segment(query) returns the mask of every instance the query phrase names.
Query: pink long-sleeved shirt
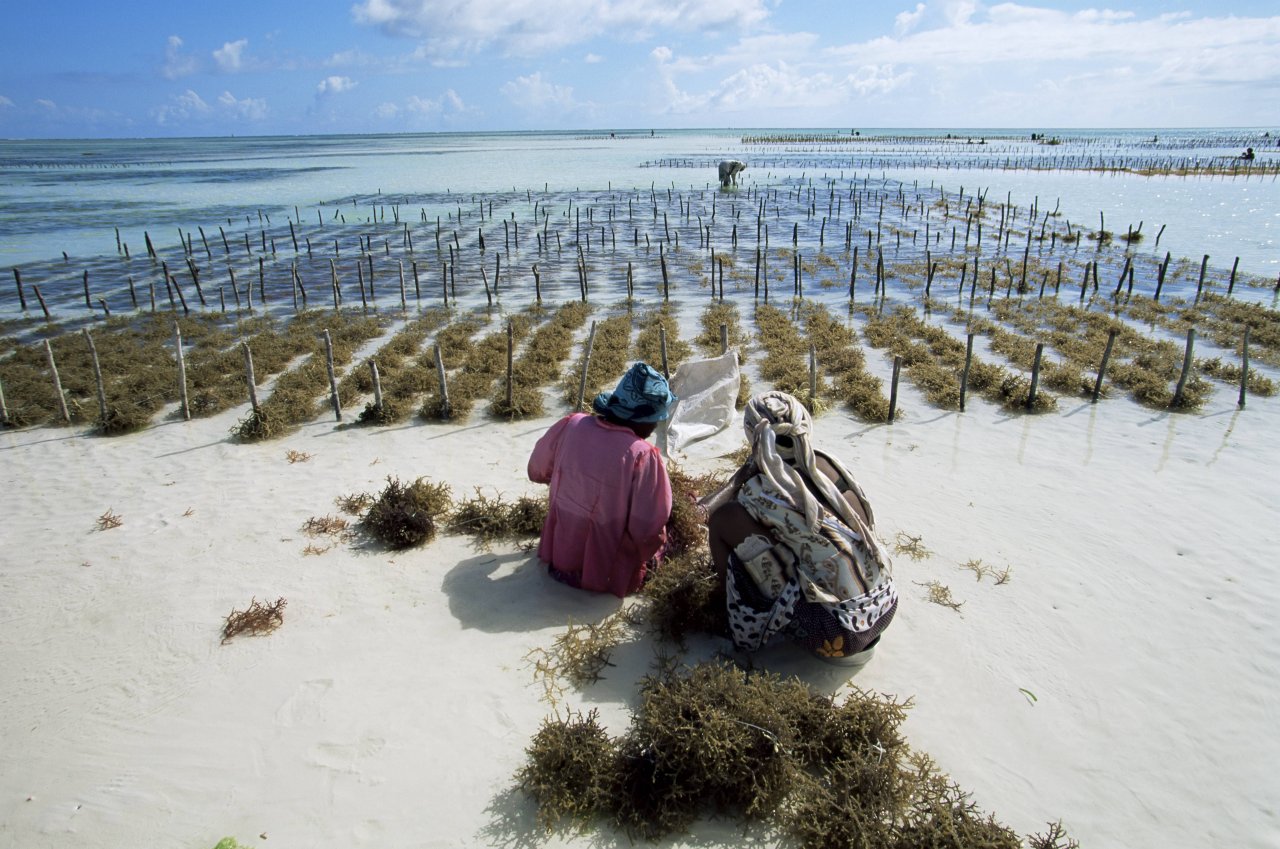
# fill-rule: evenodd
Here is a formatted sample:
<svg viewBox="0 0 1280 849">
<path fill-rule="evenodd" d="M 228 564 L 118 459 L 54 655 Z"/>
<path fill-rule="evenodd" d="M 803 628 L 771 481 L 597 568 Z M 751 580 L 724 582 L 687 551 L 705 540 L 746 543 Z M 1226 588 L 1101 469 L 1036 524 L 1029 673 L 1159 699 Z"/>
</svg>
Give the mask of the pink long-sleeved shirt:
<svg viewBox="0 0 1280 849">
<path fill-rule="evenodd" d="M 665 525 L 671 513 L 672 497 L 668 475 L 658 449 L 625 427 L 578 412 L 560 420 L 539 439 L 528 462 L 528 476 L 533 482 L 550 483 L 550 505 L 537 554 L 559 571 L 578 578 L 582 588 L 623 596 L 641 588 L 646 562 L 658 553 L 665 540 Z"/>
</svg>

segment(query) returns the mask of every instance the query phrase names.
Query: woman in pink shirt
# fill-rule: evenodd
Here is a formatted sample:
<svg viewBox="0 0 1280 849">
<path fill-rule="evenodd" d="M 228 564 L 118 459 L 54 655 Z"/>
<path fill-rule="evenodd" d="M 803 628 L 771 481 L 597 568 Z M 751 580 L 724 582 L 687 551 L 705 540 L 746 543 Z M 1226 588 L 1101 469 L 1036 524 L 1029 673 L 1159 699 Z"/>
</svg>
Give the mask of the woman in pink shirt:
<svg viewBox="0 0 1280 849">
<path fill-rule="evenodd" d="M 573 586 L 622 597 L 641 588 L 647 569 L 656 567 L 666 537 L 665 528 L 673 506 L 670 482 L 659 450 L 646 441 L 676 399 L 663 375 L 644 363 L 635 363 L 612 393 L 600 393 L 593 402 L 594 416 L 576 412 L 558 421 L 538 440 L 528 463 L 528 477 L 535 482 L 550 484 L 549 512 L 543 527 L 538 554 L 554 577 Z"/>
</svg>

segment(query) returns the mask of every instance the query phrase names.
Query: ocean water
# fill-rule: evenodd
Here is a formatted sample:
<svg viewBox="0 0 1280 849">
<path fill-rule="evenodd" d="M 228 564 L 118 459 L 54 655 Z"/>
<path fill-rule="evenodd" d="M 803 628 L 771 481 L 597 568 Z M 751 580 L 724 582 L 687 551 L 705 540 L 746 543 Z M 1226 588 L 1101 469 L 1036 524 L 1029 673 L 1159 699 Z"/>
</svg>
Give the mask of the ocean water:
<svg viewBox="0 0 1280 849">
<path fill-rule="evenodd" d="M 1246 278 L 1275 280 L 1280 273 L 1280 183 L 1274 171 L 1280 148 L 1266 130 L 1245 129 L 1037 130 L 1054 145 L 1032 140 L 1030 130 L 736 130 L 446 134 L 125 140 L 0 141 L 0 268 L 18 268 L 26 280 L 43 284 L 54 303 L 74 297 L 87 270 L 117 298 L 127 274 L 141 279 L 146 270 L 131 265 L 146 254 L 145 239 L 178 264 L 186 255 L 178 239 L 195 239 L 191 247 L 211 260 L 232 250 L 205 252 L 198 231 L 217 248 L 222 234 L 242 247 L 244 270 L 253 270 L 252 250 L 278 264 L 285 240 L 346 241 L 352 253 L 381 239 L 390 256 L 390 234 L 409 222 L 420 246 L 439 218 L 445 231 L 473 231 L 523 219 L 529 234 L 535 200 L 566 214 L 550 219 L 567 234 L 569 209 L 609 215 L 616 241 L 621 205 L 669 190 L 679 194 L 662 207 L 689 210 L 680 232 L 685 245 L 700 237 L 698 219 L 713 217 L 717 161 L 730 156 L 749 163 L 738 190 L 718 193 L 744 231 L 760 192 L 787 192 L 799 186 L 875 187 L 935 201 L 984 193 L 987 203 L 1008 203 L 1020 211 L 1055 211 L 1054 221 L 1121 234 L 1137 228 L 1145 237 L 1129 250 L 1157 261 L 1167 252 L 1198 264 L 1205 254 L 1219 275 L 1234 266 Z M 1235 166 L 1245 145 L 1258 150 L 1257 170 L 1209 176 L 1142 176 L 1114 171 L 1118 167 Z M 852 221 L 844 209 L 820 209 L 813 203 L 813 220 L 801 222 L 808 245 Z M 0 313 L 14 310 L 16 299 L 11 287 L 0 299 Z M 864 211 L 853 231 L 861 235 L 876 225 Z M 816 231 L 817 218 L 827 212 L 831 230 Z M 920 227 L 903 217 L 898 229 Z M 1021 256 L 1021 245 L 1008 245 L 1010 255 Z M 799 141 L 819 134 L 825 142 Z"/>
</svg>

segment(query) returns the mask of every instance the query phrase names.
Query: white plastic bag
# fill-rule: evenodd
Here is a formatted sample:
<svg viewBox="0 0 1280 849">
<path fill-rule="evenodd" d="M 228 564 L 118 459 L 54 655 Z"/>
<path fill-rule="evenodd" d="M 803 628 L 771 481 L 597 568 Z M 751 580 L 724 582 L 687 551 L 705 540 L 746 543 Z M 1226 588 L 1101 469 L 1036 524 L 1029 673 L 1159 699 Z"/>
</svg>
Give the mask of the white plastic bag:
<svg viewBox="0 0 1280 849">
<path fill-rule="evenodd" d="M 679 459 L 694 457 L 713 458 L 729 453 L 741 446 L 744 440 L 741 428 L 733 425 L 740 423 L 740 415 L 735 408 L 735 401 L 739 390 L 740 372 L 736 351 L 731 350 L 717 358 L 684 361 L 670 380 L 671 389 L 679 398 L 659 435 L 659 444 L 668 458 Z"/>
</svg>

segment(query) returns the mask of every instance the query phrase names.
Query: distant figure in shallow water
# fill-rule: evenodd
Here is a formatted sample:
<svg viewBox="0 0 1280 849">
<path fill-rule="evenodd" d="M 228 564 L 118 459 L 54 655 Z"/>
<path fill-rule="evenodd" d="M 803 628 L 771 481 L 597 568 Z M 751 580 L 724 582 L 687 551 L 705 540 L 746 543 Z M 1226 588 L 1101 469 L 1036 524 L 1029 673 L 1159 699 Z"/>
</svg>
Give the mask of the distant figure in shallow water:
<svg viewBox="0 0 1280 849">
<path fill-rule="evenodd" d="M 718 168 L 719 179 L 722 187 L 727 188 L 731 182 L 735 185 L 737 184 L 737 174 L 747 169 L 747 165 L 739 160 L 724 160 L 719 163 Z"/>
<path fill-rule="evenodd" d="M 1255 159 L 1255 155 L 1254 151 L 1252 147 L 1248 147 L 1241 155 L 1240 158 L 1246 160 L 1251 160 Z"/>
</svg>

